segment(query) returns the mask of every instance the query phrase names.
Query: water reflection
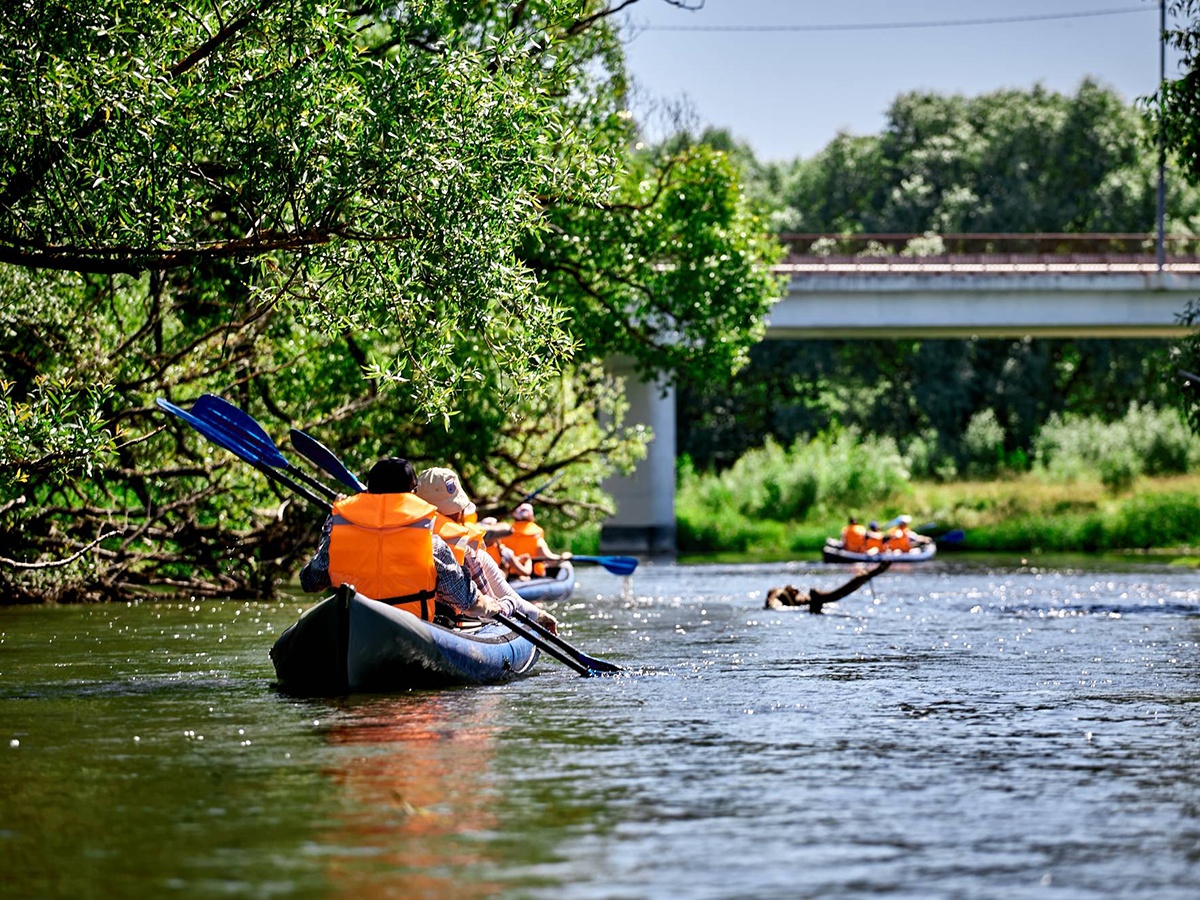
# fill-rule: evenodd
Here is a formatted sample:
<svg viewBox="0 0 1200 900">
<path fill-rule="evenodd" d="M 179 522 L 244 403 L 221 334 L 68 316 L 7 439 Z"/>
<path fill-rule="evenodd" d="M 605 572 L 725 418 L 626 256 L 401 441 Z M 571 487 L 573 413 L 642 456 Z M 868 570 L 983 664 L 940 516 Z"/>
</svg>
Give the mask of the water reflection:
<svg viewBox="0 0 1200 900">
<path fill-rule="evenodd" d="M 323 736 L 337 751 L 332 765 L 323 770 L 339 789 L 336 827 L 316 839 L 328 852 L 328 877 L 338 896 L 361 898 L 412 896 L 472 898 L 494 896 L 499 885 L 478 878 L 484 864 L 497 859 L 484 837 L 497 828 L 488 771 L 494 749 L 497 711 L 502 701 L 501 694 L 462 690 L 375 697 L 355 697 L 338 703 Z"/>
</svg>

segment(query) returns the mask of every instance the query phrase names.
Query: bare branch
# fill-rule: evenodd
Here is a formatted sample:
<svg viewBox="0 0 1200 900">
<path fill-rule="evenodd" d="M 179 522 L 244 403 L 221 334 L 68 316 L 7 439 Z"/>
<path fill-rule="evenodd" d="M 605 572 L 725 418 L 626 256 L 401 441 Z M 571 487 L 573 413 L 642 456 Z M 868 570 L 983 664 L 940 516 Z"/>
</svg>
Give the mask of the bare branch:
<svg viewBox="0 0 1200 900">
<path fill-rule="evenodd" d="M 12 560 L 0 555 L 0 562 L 11 567 L 30 570 L 35 569 L 47 569 L 61 567 L 69 564 L 78 559 L 102 541 L 110 537 L 118 536 L 121 532 L 113 531 L 100 535 L 73 555 L 64 559 L 45 562 L 31 563 Z"/>
</svg>

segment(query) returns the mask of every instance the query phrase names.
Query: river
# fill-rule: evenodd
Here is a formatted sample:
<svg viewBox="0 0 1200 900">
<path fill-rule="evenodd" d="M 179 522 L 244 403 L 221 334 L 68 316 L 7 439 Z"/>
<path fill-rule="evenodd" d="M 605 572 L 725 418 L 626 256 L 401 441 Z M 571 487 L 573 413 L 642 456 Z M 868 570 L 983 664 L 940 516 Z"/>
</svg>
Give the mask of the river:
<svg viewBox="0 0 1200 900">
<path fill-rule="evenodd" d="M 821 615 L 761 608 L 772 585 L 834 588 L 848 573 L 831 565 L 642 566 L 630 580 L 581 567 L 577 596 L 555 611 L 574 644 L 631 669 L 619 677 L 584 679 L 544 656 L 529 677 L 499 686 L 327 700 L 298 700 L 274 692 L 267 648 L 303 605 L 213 602 L 0 609 L 0 847 L 3 897 L 371 898 L 396 897 L 676 898 L 906 897 L 921 898 L 1100 897 L 1197 898 L 1200 885 L 1200 571 L 1098 562 L 1049 567 L 947 560 L 887 573 Z"/>
</svg>

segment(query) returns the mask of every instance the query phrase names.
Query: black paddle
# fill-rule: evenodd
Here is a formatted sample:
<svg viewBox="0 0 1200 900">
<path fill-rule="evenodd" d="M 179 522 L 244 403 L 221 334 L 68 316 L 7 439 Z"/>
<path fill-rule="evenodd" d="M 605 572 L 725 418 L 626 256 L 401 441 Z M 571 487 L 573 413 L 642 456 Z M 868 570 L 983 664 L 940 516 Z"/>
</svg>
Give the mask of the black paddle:
<svg viewBox="0 0 1200 900">
<path fill-rule="evenodd" d="M 596 673 L 578 660 L 562 652 L 558 647 L 542 638 L 535 632 L 526 628 L 504 613 L 495 613 L 494 617 L 515 633 L 523 637 L 548 654 L 574 670 L 584 677 L 590 677 Z"/>
<path fill-rule="evenodd" d="M 615 673 L 624 671 L 620 666 L 588 655 L 573 646 L 526 614 L 516 611 L 514 615 L 545 639 L 557 645 L 572 655 L 582 664 L 594 672 L 605 673 Z"/>
<path fill-rule="evenodd" d="M 518 502 L 517 506 L 523 503 L 529 502 L 546 490 L 556 482 L 563 476 L 564 472 L 560 472 L 540 487 L 522 497 Z"/>
<path fill-rule="evenodd" d="M 366 487 L 324 444 L 300 430 L 293 428 L 290 432 L 290 439 L 294 449 L 316 466 L 356 492 L 365 492 Z"/>
</svg>

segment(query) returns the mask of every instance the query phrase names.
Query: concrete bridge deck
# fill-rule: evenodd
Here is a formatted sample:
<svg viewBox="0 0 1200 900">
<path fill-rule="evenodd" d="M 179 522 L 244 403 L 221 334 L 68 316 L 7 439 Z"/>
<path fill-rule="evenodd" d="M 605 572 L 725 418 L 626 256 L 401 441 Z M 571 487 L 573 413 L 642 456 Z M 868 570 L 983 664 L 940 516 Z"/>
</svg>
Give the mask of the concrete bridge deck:
<svg viewBox="0 0 1200 900">
<path fill-rule="evenodd" d="M 799 259 L 774 268 L 788 279 L 787 291 L 767 317 L 767 338 L 979 337 L 1176 337 L 1185 331 L 1176 318 L 1189 300 L 1200 297 L 1200 260 L 1171 262 L 1160 269 L 1153 261 L 1137 258 L 1081 258 L 1052 256 L 1016 258 L 852 259 Z"/>
</svg>

